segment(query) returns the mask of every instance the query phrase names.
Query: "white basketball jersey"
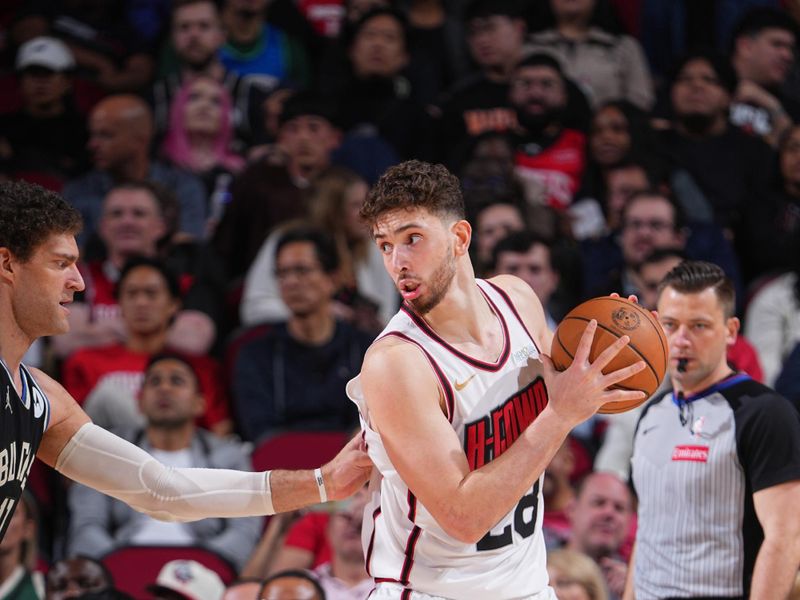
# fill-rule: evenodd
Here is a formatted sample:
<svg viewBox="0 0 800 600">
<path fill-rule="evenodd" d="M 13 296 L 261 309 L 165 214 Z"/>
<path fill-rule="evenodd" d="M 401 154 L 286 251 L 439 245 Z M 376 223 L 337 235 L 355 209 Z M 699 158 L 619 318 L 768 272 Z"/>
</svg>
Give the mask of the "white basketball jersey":
<svg viewBox="0 0 800 600">
<path fill-rule="evenodd" d="M 540 490 L 541 478 L 503 519 L 476 544 L 467 544 L 448 535 L 409 490 L 389 460 L 380 435 L 371 428 L 368 410 L 358 376 L 347 385 L 348 396 L 358 405 L 369 455 L 383 478 L 372 482 L 372 500 L 365 510 L 362 534 L 367 571 L 377 582 L 403 586 L 402 598 L 410 598 L 412 591 L 448 598 L 507 600 L 531 597 L 548 590 L 545 548 L 542 532 L 543 502 Z M 438 379 L 447 404 L 447 416 L 462 443 L 471 470 L 477 469 L 503 453 L 546 406 L 547 398 L 537 346 L 505 292 L 489 282 L 478 280 L 479 287 L 502 326 L 504 338 L 503 350 L 496 363 L 487 363 L 465 355 L 446 343 L 417 315 L 404 305 L 379 337 L 396 336 L 422 349 Z M 436 440 L 430 440 L 431 451 L 436 451 Z"/>
</svg>

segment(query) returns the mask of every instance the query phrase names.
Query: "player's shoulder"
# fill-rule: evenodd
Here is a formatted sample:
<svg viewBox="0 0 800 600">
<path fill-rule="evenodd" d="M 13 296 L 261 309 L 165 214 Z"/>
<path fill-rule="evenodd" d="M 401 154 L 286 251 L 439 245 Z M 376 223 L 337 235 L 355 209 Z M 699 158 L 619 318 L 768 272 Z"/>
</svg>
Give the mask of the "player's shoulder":
<svg viewBox="0 0 800 600">
<path fill-rule="evenodd" d="M 40 369 L 26 366 L 28 371 L 36 383 L 51 401 L 56 400 L 67 393 L 64 387 L 52 377 Z"/>
<path fill-rule="evenodd" d="M 525 282 L 517 276 L 506 274 L 501 274 L 486 280 L 486 281 L 506 294 L 513 300 L 525 301 L 529 301 L 537 298 L 531 287 Z"/>
<path fill-rule="evenodd" d="M 396 382 L 398 386 L 411 381 L 419 382 L 426 370 L 431 371 L 425 354 L 425 350 L 417 343 L 407 338 L 390 334 L 386 334 L 375 341 L 366 352 L 361 371 L 361 378 L 370 381 L 389 381 Z"/>
<path fill-rule="evenodd" d="M 538 331 L 542 327 L 546 327 L 546 321 L 542 305 L 538 297 L 528 284 L 516 276 L 504 274 L 485 280 L 501 293 L 514 311 L 517 311 L 527 326 Z"/>
</svg>

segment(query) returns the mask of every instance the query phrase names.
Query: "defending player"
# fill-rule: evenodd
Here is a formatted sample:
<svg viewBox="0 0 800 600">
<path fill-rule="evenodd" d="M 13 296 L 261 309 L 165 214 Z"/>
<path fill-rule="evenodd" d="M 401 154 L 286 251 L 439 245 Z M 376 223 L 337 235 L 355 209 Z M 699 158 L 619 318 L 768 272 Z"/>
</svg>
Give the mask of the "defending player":
<svg viewBox="0 0 800 600">
<path fill-rule="evenodd" d="M 23 356 L 35 338 L 67 332 L 68 302 L 85 286 L 76 265 L 78 251 L 74 236 L 80 229 L 80 215 L 60 197 L 37 186 L 24 183 L 1 183 L 0 192 L 0 410 L 0 539 L 3 535 L 26 481 L 34 455 L 72 479 L 126 502 L 138 510 L 164 520 L 192 520 L 210 517 L 236 517 L 269 514 L 319 502 L 349 496 L 366 480 L 372 466 L 355 439 L 332 461 L 317 471 L 279 471 L 255 473 L 210 469 L 168 469 L 142 450 L 94 425 L 61 385 L 43 373 L 20 364 Z"/>
</svg>

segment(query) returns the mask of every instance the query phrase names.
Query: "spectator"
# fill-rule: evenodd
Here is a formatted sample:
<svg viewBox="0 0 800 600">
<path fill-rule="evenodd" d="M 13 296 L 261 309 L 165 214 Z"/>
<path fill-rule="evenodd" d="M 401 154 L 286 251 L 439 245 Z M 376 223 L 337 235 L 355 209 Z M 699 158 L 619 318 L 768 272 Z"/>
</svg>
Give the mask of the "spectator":
<svg viewBox="0 0 800 600">
<path fill-rule="evenodd" d="M 556 453 L 545 471 L 542 490 L 545 506 L 542 526 L 547 549 L 550 550 L 562 546 L 569 539 L 570 525 L 566 509 L 574 502 L 575 492 L 570 479 L 576 463 L 571 441 L 568 437 Z"/>
<path fill-rule="evenodd" d="M 44 596 L 44 582 L 40 573 L 34 572 L 37 542 L 37 524 L 34 501 L 28 493 L 24 493 L 20 502 L 12 515 L 5 535 L 0 541 L 0 598 L 7 600 L 38 600 Z"/>
<path fill-rule="evenodd" d="M 313 224 L 333 236 L 341 262 L 338 279 L 339 289 L 335 297 L 337 314 L 346 320 L 358 323 L 360 328 L 366 330 L 380 329 L 396 311 L 399 299 L 394 284 L 385 272 L 382 256 L 358 214 L 368 190 L 366 183 L 351 171 L 338 167 L 331 167 L 316 178 L 308 193 L 308 203 Z M 247 326 L 287 318 L 288 312 L 280 297 L 274 271 L 275 246 L 283 233 L 283 227 L 272 233 L 265 241 L 247 274 L 240 310 L 242 323 Z"/>
<path fill-rule="evenodd" d="M 46 575 L 46 599 L 51 600 L 65 600 L 78 597 L 83 594 L 113 590 L 113 580 L 111 574 L 101 562 L 87 557 L 76 557 L 61 560 L 52 565 Z"/>
<path fill-rule="evenodd" d="M 349 71 L 336 95 L 340 112 L 339 117 L 340 124 L 345 131 L 368 131 L 373 135 L 377 135 L 389 143 L 400 158 L 429 157 L 433 143 L 431 119 L 417 99 L 406 75 L 409 58 L 406 21 L 402 13 L 390 8 L 375 8 L 366 13 L 354 24 L 350 33 L 348 52 Z"/>
<path fill-rule="evenodd" d="M 567 510 L 571 525 L 571 534 L 567 545 L 567 549 L 585 554 L 595 561 L 602 571 L 607 588 L 613 598 L 620 598 L 624 590 L 627 572 L 627 557 L 622 555 L 624 543 L 629 533 L 634 515 L 633 498 L 628 486 L 615 475 L 608 473 L 592 473 L 586 477 L 580 486 L 575 501 Z"/>
<path fill-rule="evenodd" d="M 748 250 L 740 255 L 743 267 L 752 279 L 776 274 L 793 268 L 796 249 L 796 240 L 800 240 L 800 126 L 794 124 L 786 132 L 778 147 L 779 159 L 779 177 L 765 203 L 750 202 L 746 207 L 744 218 L 747 225 L 740 230 L 741 242 L 740 247 Z M 768 239 L 770 244 L 762 243 Z"/>
<path fill-rule="evenodd" d="M 625 166 L 632 167 L 634 163 L 643 169 L 643 181 L 649 181 L 650 161 L 647 157 L 652 145 L 650 129 L 643 112 L 627 101 L 611 101 L 600 106 L 592 117 L 587 143 L 587 166 L 578 194 L 579 202 L 583 205 L 590 203 L 599 205 L 605 217 L 607 231 L 619 228 L 619 215 L 622 205 L 611 193 L 611 174 L 620 175 L 616 170 Z M 572 232 L 579 239 L 604 233 L 598 230 L 588 230 L 586 234 L 578 235 L 579 231 L 587 228 L 573 216 Z M 650 185 L 646 183 L 637 190 L 656 186 L 654 180 Z M 640 173 L 624 172 L 623 179 L 627 175 L 639 176 Z"/>
<path fill-rule="evenodd" d="M 515 232 L 524 231 L 527 227 L 525 214 L 519 203 L 510 199 L 506 201 L 501 200 L 489 203 L 476 209 L 475 216 L 471 221 L 475 224 L 474 243 L 474 249 L 477 271 L 484 274 L 491 266 L 493 249 L 500 240 Z"/>
<path fill-rule="evenodd" d="M 327 534 L 331 544 L 332 554 L 330 562 L 317 567 L 315 572 L 329 600 L 366 600 L 374 587 L 374 582 L 365 570 L 364 553 L 361 538 L 362 520 L 365 507 L 371 494 L 365 487 L 352 498 L 344 503 L 331 513 Z"/>
<path fill-rule="evenodd" d="M 299 570 L 278 572 L 266 579 L 259 595 L 260 600 L 288 600 L 298 598 L 306 600 L 326 600 L 326 595 L 318 581 L 310 572 Z"/>
<path fill-rule="evenodd" d="M 305 51 L 300 42 L 276 26 L 266 22 L 265 17 L 272 0 L 223 0 L 221 13 L 222 23 L 228 39 L 221 50 L 221 60 L 226 69 L 242 75 L 257 76 L 264 86 L 274 87 L 285 82 L 303 88 L 309 83 L 309 69 Z"/>
<path fill-rule="evenodd" d="M 65 362 L 62 373 L 64 386 L 87 411 L 97 423 L 105 427 L 126 426 L 143 423 L 143 417 L 137 408 L 135 399 L 143 380 L 145 367 L 152 355 L 170 350 L 167 344 L 167 334 L 170 322 L 180 308 L 179 285 L 175 276 L 160 262 L 153 259 L 139 258 L 128 261 L 123 268 L 117 284 L 117 296 L 127 336 L 124 342 L 102 347 L 84 349 L 75 353 Z M 198 423 L 221 436 L 232 431 L 227 397 L 220 381 L 220 367 L 213 359 L 203 355 L 187 357 L 200 379 L 206 407 Z"/>
<path fill-rule="evenodd" d="M 205 179 L 217 169 L 230 173 L 238 172 L 244 165 L 244 159 L 230 149 L 232 134 L 232 119 L 233 108 L 230 96 L 225 88 L 214 80 L 205 76 L 199 76 L 180 87 L 171 105 L 170 116 L 170 124 L 163 147 L 163 154 L 175 165 L 190 171 Z M 212 181 L 207 183 L 207 190 L 211 192 L 213 188 Z"/>
<path fill-rule="evenodd" d="M 275 271 L 281 296 L 290 313 L 287 321 L 277 323 L 262 335 L 244 344 L 235 359 L 233 389 L 240 432 L 246 440 L 260 441 L 266 436 L 281 430 L 348 430 L 357 423 L 355 407 L 345 395 L 345 383 L 356 374 L 372 337 L 335 318 L 331 304 L 338 258 L 334 244 L 323 232 L 302 229 L 288 232 L 278 242 L 275 253 Z"/>
<path fill-rule="evenodd" d="M 455 13 L 455 3 L 448 0 L 405 0 L 397 5 L 407 14 L 409 24 L 408 41 L 410 58 L 409 77 L 416 98 L 422 105 L 427 106 L 434 103 L 444 91 L 467 74 L 470 68 L 464 30 L 460 19 Z"/>
<path fill-rule="evenodd" d="M 527 204 L 535 206 L 545 205 L 557 210 L 564 210 L 570 205 L 582 178 L 585 166 L 585 135 L 581 132 L 565 126 L 564 119 L 568 105 L 567 84 L 558 61 L 547 54 L 533 54 L 518 63 L 513 71 L 509 95 L 510 101 L 515 110 L 518 122 L 516 144 L 516 174 L 524 184 Z"/>
<path fill-rule="evenodd" d="M 160 571 L 154 583 L 148 586 L 148 590 L 156 600 L 221 600 L 225 590 L 225 586 L 218 574 L 198 562 L 191 560 L 174 560 L 165 564 Z"/>
<path fill-rule="evenodd" d="M 691 257 L 708 259 L 722 266 L 738 282 L 738 267 L 735 254 L 719 228 L 713 225 L 694 223 L 688 226 L 681 207 L 669 194 L 659 191 L 647 190 L 635 194 L 629 199 L 622 212 L 622 227 L 619 234 L 612 233 L 602 240 L 585 240 L 580 248 L 584 261 L 585 290 L 588 296 L 600 295 L 616 291 L 637 294 L 642 286 L 635 269 L 655 249 L 676 249 L 684 251 Z"/>
<path fill-rule="evenodd" d="M 234 176 L 244 168 L 245 160 L 230 149 L 233 133 L 233 108 L 230 95 L 223 85 L 206 76 L 199 76 L 181 86 L 174 98 L 170 110 L 170 123 L 162 148 L 163 156 L 171 163 L 194 174 L 204 182 L 206 194 L 211 202 L 207 224 L 206 238 L 211 236 L 222 215 L 228 199 L 228 188 Z"/>
<path fill-rule="evenodd" d="M 224 594 L 221 600 L 260 600 L 259 592 L 262 586 L 262 581 L 255 579 L 239 579 L 228 585 Z"/>
<path fill-rule="evenodd" d="M 98 97 L 108 93 L 136 93 L 151 81 L 154 71 L 154 62 L 150 53 L 151 49 L 138 38 L 128 23 L 121 3 L 98 0 L 63 0 L 59 2 L 35 4 L 25 17 L 42 19 L 45 31 L 67 43 L 75 59 L 79 71 L 85 74 L 86 82 L 94 88 L 93 94 Z"/>
<path fill-rule="evenodd" d="M 453 86 L 441 101 L 442 114 L 440 136 L 442 141 L 441 156 L 452 166 L 460 164 L 464 160 L 463 151 L 476 136 L 491 131 L 511 131 L 516 123 L 516 116 L 508 100 L 509 83 L 514 66 L 524 57 L 523 47 L 526 28 L 523 18 L 514 2 L 510 0 L 474 0 L 466 5 L 463 18 L 470 55 L 479 69 L 477 73 L 467 76 Z"/>
<path fill-rule="evenodd" d="M 784 363 L 800 340 L 800 259 L 796 250 L 793 256 L 795 268 L 767 282 L 757 291 L 748 304 L 745 320 L 745 335 L 751 340 L 759 355 L 764 371 L 764 380 L 767 385 L 775 385 Z"/>
<path fill-rule="evenodd" d="M 165 68 L 165 72 L 152 86 L 151 97 L 156 131 L 161 135 L 168 129 L 170 108 L 179 89 L 188 82 L 198 77 L 209 77 L 224 86 L 232 98 L 231 119 L 235 134 L 233 141 L 238 152 L 254 143 L 263 136 L 262 107 L 266 94 L 274 90 L 276 84 L 257 77 L 244 77 L 226 68 L 221 59 L 219 52 L 225 42 L 225 33 L 221 23 L 218 5 L 214 0 L 172 0 L 170 39 L 171 49 L 174 53 L 174 65 Z"/>
<path fill-rule="evenodd" d="M 547 569 L 551 584 L 559 599 L 568 600 L 608 600 L 608 595 L 606 591 L 601 571 L 592 559 L 578 552 L 566 549 L 561 549 L 547 554 Z"/>
<path fill-rule="evenodd" d="M 550 301 L 559 283 L 559 273 L 554 267 L 552 260 L 552 248 L 550 243 L 543 238 L 529 232 L 524 231 L 512 234 L 500 240 L 494 247 L 492 253 L 493 258 L 491 271 L 494 275 L 509 274 L 519 277 L 531 287 L 539 299 L 545 311 L 545 316 L 548 327 L 554 331 L 557 325 L 549 309 Z"/>
<path fill-rule="evenodd" d="M 331 506 L 330 512 L 312 512 L 302 516 L 289 527 L 284 546 L 275 553 L 274 559 L 268 555 L 272 545 L 266 533 L 248 565 L 248 569 L 264 573 L 269 563 L 269 572 L 274 573 L 302 569 L 313 569 L 329 600 L 365 600 L 375 584 L 365 571 L 361 532 L 363 512 L 369 498 L 369 491 L 363 487 L 352 499 Z M 324 559 L 318 565 L 316 559 L 324 555 Z"/>
<path fill-rule="evenodd" d="M 683 206 L 688 220 L 700 222 L 713 222 L 737 236 L 744 225 L 742 216 L 747 206 L 755 207 L 764 206 L 773 170 L 771 149 L 763 142 L 730 125 L 728 119 L 731 98 L 736 88 L 736 75 L 724 59 L 714 54 L 695 52 L 680 62 L 670 88 L 674 116 L 671 129 L 660 131 L 656 140 L 658 149 L 664 153 L 664 157 L 673 173 L 671 187 Z M 737 242 L 736 248 L 740 253 L 746 249 Z"/>
<path fill-rule="evenodd" d="M 33 179 L 59 192 L 65 180 L 84 170 L 88 163 L 86 151 L 87 132 L 85 118 L 76 109 L 72 92 L 72 75 L 75 65 L 74 58 L 65 44 L 58 39 L 47 37 L 37 37 L 22 45 L 18 51 L 15 65 L 19 81 L 22 103 L 20 110 L 0 116 L 0 170 L 11 177 Z"/>
<path fill-rule="evenodd" d="M 739 80 L 731 107 L 730 118 L 733 124 L 760 137 L 775 148 L 788 128 L 800 119 L 800 103 L 782 92 L 794 60 L 794 52 L 796 44 L 797 25 L 783 10 L 770 7 L 759 7 L 751 10 L 742 17 L 733 35 L 733 52 L 731 61 Z"/>
<path fill-rule="evenodd" d="M 331 154 L 341 143 L 341 133 L 334 123 L 333 108 L 323 97 L 311 92 L 298 92 L 290 97 L 283 105 L 276 148 L 270 156 L 249 165 L 234 181 L 231 188 L 231 199 L 215 235 L 215 247 L 226 262 L 229 276 L 235 278 L 245 274 L 271 229 L 287 220 L 306 216 L 308 211 L 302 195 L 313 179 L 331 165 Z"/>
<path fill-rule="evenodd" d="M 622 227 L 622 213 L 627 203 L 636 193 L 651 189 L 657 189 L 657 183 L 651 174 L 643 164 L 635 162 L 623 162 L 605 169 L 603 209 L 606 226 L 606 233 L 620 231 Z"/>
<path fill-rule="evenodd" d="M 153 258 L 163 255 L 173 268 L 180 268 L 183 307 L 169 327 L 168 339 L 171 347 L 193 354 L 202 354 L 208 351 L 213 341 L 220 315 L 213 297 L 220 292 L 208 288 L 224 276 L 213 277 L 214 258 L 190 241 L 180 244 L 164 244 L 160 251 L 158 244 L 168 236 L 165 214 L 166 192 L 156 185 L 144 182 L 120 184 L 112 188 L 104 199 L 97 235 L 105 246 L 105 258 L 85 261 L 79 265 L 86 285 L 82 301 L 75 302 L 69 309 L 70 332 L 53 338 L 53 348 L 59 357 L 65 358 L 80 348 L 101 346 L 124 341 L 126 336 L 115 291 L 119 275 L 127 260 L 141 256 Z M 196 260 L 186 259 L 185 254 L 196 255 Z"/>
<path fill-rule="evenodd" d="M 183 171 L 151 159 L 149 154 L 153 133 L 152 116 L 146 104 L 137 97 L 129 95 L 114 95 L 106 98 L 95 106 L 90 116 L 89 125 L 90 133 L 89 146 L 94 167 L 89 173 L 68 183 L 63 192 L 65 199 L 81 212 L 84 224 L 84 231 L 79 237 L 79 243 L 83 246 L 96 232 L 102 208 L 102 200 L 115 184 L 146 179 L 157 182 L 173 192 L 180 202 L 180 219 L 179 232 L 185 236 L 202 239 L 204 233 L 207 210 L 205 193 L 201 182 L 193 176 Z"/>
<path fill-rule="evenodd" d="M 631 567 L 634 573 L 626 593 L 641 597 L 686 597 L 699 594 L 711 597 L 785 597 L 792 587 L 800 560 L 800 548 L 796 545 L 800 523 L 793 517 L 800 493 L 800 419 L 794 406 L 772 390 L 751 380 L 748 376 L 732 372 L 726 361 L 726 347 L 732 343 L 738 332 L 733 285 L 718 266 L 688 260 L 672 270 L 661 284 L 658 305 L 658 317 L 667 335 L 670 352 L 669 370 L 672 392 L 656 396 L 647 406 L 637 426 L 632 463 L 633 480 L 639 499 L 637 532 Z"/>
<path fill-rule="evenodd" d="M 604 0 L 584 0 L 577 2 L 566 0 L 549 0 L 546 4 L 551 12 L 552 26 L 528 37 L 532 50 L 549 52 L 558 58 L 566 74 L 582 87 L 591 104 L 596 107 L 610 100 L 627 100 L 645 112 L 651 108 L 654 100 L 653 85 L 645 56 L 638 42 L 630 36 L 614 33 L 603 27 L 596 17 L 598 5 Z"/>
<path fill-rule="evenodd" d="M 129 426 L 118 430 L 117 434 L 159 458 L 162 463 L 175 467 L 220 468 L 252 470 L 249 453 L 242 444 L 231 440 L 222 440 L 196 426 L 196 421 L 204 412 L 205 402 L 199 378 L 193 367 L 179 355 L 161 354 L 153 357 L 147 364 L 137 403 L 146 423 L 143 428 Z M 70 552 L 98 558 L 119 547 L 133 545 L 182 545 L 201 546 L 222 556 L 240 569 L 254 547 L 261 529 L 261 519 L 254 517 L 235 519 L 206 519 L 189 523 L 164 523 L 137 512 L 126 504 L 77 483 L 69 491 L 71 515 Z"/>
</svg>

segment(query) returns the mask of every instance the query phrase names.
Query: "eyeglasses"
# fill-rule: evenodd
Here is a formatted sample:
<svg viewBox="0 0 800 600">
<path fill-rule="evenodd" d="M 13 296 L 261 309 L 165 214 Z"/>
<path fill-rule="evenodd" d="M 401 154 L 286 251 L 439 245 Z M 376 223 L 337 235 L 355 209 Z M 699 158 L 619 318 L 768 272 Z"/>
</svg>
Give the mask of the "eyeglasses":
<svg viewBox="0 0 800 600">
<path fill-rule="evenodd" d="M 309 276 L 315 272 L 320 270 L 320 266 L 302 265 L 296 265 L 294 266 L 279 267 L 274 270 L 275 277 L 279 280 L 284 280 L 293 275 L 301 279 Z"/>
<path fill-rule="evenodd" d="M 624 222 L 623 226 L 627 229 L 638 230 L 648 228 L 658 232 L 665 231 L 674 227 L 674 223 L 656 219 L 645 220 L 647 219 L 629 219 Z"/>
</svg>

